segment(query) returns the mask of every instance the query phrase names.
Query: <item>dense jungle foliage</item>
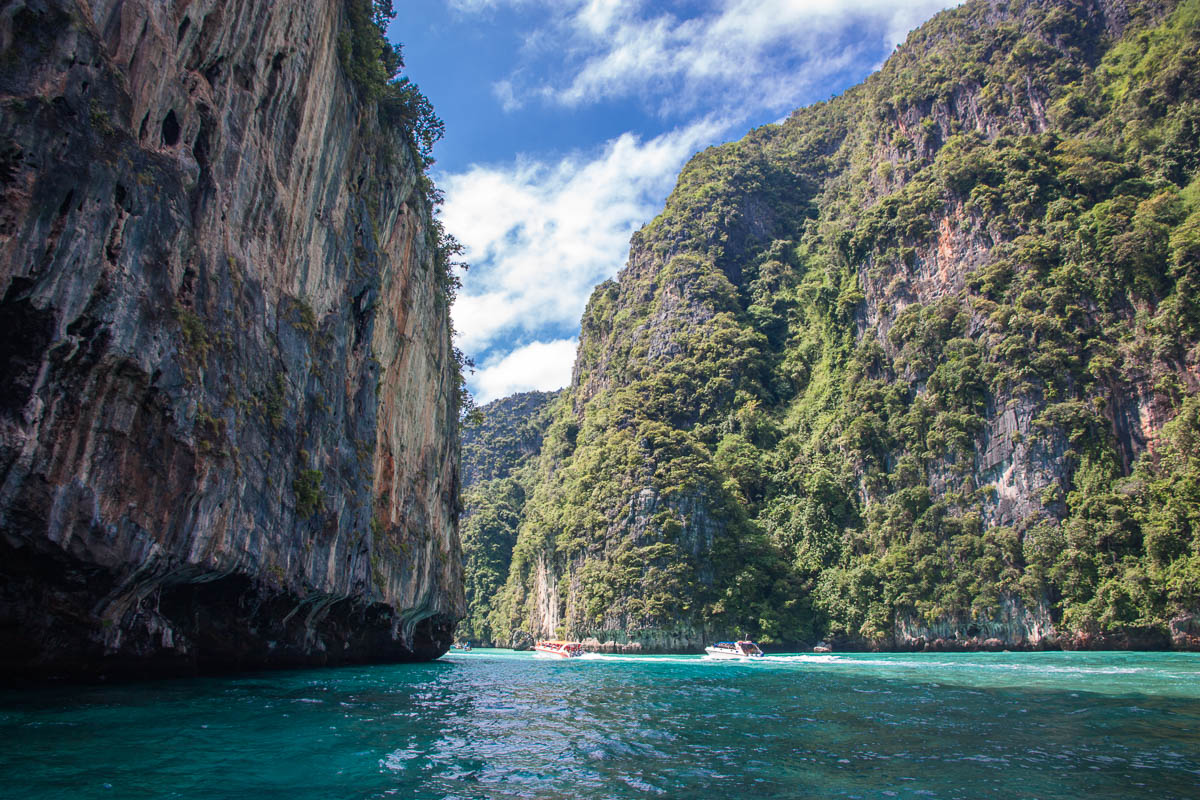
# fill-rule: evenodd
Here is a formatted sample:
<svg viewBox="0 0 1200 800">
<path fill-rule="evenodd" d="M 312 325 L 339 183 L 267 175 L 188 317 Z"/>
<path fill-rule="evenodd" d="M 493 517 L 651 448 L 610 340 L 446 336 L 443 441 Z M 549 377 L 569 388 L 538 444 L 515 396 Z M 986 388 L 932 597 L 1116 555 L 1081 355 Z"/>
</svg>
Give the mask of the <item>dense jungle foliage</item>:
<svg viewBox="0 0 1200 800">
<path fill-rule="evenodd" d="M 526 499 L 535 477 L 532 467 L 541 449 L 545 428 L 550 418 L 550 406 L 558 393 L 526 392 L 484 405 L 462 429 L 462 477 L 464 510 L 460 530 L 463 549 L 465 592 L 469 614 L 457 627 L 457 637 L 467 641 L 491 643 L 495 636 L 490 619 L 494 602 L 506 580 Z"/>
<path fill-rule="evenodd" d="M 662 214 L 634 236 L 628 267 L 594 292 L 583 320 L 577 380 L 557 403 L 530 479 L 492 495 L 484 512 L 520 529 L 505 587 L 488 611 L 492 633 L 553 624 L 561 635 L 608 637 L 616 630 L 649 642 L 665 630 L 748 635 L 767 642 L 805 642 L 826 636 L 886 645 L 899 629 L 1001 619 L 1004 608 L 1046 618 L 1067 635 L 1167 640 L 1169 620 L 1200 606 L 1200 2 L 971 1 L 916 30 L 877 74 L 844 94 L 699 154 L 686 166 Z M 539 573 L 557 586 L 558 615 L 545 615 Z"/>
</svg>

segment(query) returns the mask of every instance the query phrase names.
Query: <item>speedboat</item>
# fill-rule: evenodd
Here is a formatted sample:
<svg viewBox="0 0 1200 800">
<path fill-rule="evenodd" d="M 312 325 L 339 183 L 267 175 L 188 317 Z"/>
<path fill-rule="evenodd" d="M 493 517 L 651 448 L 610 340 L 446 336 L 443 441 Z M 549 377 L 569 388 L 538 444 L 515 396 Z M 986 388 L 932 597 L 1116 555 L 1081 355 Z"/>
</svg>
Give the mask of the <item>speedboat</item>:
<svg viewBox="0 0 1200 800">
<path fill-rule="evenodd" d="M 583 646 L 578 642 L 573 642 L 553 640 L 536 641 L 534 648 L 536 656 L 552 658 L 568 658 L 583 656 Z"/>
<path fill-rule="evenodd" d="M 719 642 L 714 645 L 706 647 L 705 651 L 708 656 L 715 658 L 734 659 L 757 658 L 763 657 L 763 652 L 754 642 L 746 640 L 732 642 Z"/>
</svg>

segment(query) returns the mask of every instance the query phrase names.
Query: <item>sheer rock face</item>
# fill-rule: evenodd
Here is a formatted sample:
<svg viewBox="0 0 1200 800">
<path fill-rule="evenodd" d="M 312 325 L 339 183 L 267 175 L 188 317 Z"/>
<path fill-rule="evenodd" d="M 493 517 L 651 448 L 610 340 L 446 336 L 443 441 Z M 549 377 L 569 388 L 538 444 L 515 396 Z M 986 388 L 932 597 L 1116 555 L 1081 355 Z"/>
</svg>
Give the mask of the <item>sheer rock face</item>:
<svg viewBox="0 0 1200 800">
<path fill-rule="evenodd" d="M 436 657 L 447 649 L 454 623 L 463 613 L 457 519 L 456 370 L 419 168 L 400 134 L 381 127 L 372 106 L 359 103 L 339 64 L 337 41 L 343 5 L 335 0 L 240 3 L 131 0 L 19 0 L 0 7 L 0 520 L 0 671 L 13 675 L 87 676 Z"/>
</svg>

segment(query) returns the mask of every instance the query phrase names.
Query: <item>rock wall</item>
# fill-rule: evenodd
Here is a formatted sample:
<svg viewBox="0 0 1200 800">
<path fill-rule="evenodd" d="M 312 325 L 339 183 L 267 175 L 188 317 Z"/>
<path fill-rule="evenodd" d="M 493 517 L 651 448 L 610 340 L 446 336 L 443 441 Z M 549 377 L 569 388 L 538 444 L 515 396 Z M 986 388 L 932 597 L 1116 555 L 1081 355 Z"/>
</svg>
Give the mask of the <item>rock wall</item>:
<svg viewBox="0 0 1200 800">
<path fill-rule="evenodd" d="M 339 63 L 337 39 L 345 20 L 341 0 L 225 3 L 214 0 L 16 0 L 0 7 L 0 519 L 0 673 L 72 677 L 436 657 L 446 650 L 463 606 L 458 537 L 457 371 L 423 174 L 403 134 L 380 124 L 373 104 L 361 102 Z"/>
<path fill-rule="evenodd" d="M 891 648 L 941 651 L 948 650 L 1009 649 L 1037 649 L 1060 645 L 1051 617 L 1050 609 L 1044 604 L 1029 609 L 1018 597 L 1006 596 L 999 602 L 994 614 L 980 617 L 965 615 L 955 619 L 943 619 L 931 624 L 910 618 L 897 619 Z M 854 642 L 838 642 L 842 646 L 854 646 Z"/>
</svg>

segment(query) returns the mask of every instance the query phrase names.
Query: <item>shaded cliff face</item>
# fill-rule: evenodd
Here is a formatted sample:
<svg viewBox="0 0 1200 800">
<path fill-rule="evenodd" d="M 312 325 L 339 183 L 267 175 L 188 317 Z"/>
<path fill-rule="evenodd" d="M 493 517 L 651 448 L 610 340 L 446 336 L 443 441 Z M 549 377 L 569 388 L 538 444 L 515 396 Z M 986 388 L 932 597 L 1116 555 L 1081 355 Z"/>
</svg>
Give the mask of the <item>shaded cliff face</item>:
<svg viewBox="0 0 1200 800">
<path fill-rule="evenodd" d="M 636 235 L 623 273 L 596 290 L 585 313 L 574 379 L 545 438 L 538 484 L 526 509 L 502 608 L 508 626 L 583 638 L 611 648 L 696 648 L 715 634 L 796 643 L 827 637 L 857 647 L 1196 646 L 1191 624 L 1200 603 L 1200 310 L 1200 253 L 1198 3 L 971 2 L 932 19 L 862 86 L 692 158 L 661 215 Z"/>
<path fill-rule="evenodd" d="M 379 125 L 373 104 L 360 103 L 339 62 L 337 41 L 346 20 L 342 2 L 33 2 L 6 3 L 0 14 L 0 379 L 0 671 L 17 674 L 73 676 L 434 657 L 444 652 L 463 607 L 457 521 L 457 365 L 450 346 L 447 302 L 421 169 L 401 132 Z"/>
</svg>

